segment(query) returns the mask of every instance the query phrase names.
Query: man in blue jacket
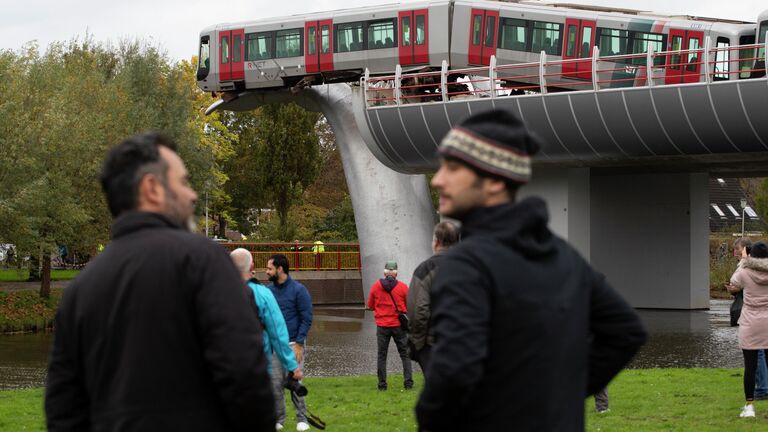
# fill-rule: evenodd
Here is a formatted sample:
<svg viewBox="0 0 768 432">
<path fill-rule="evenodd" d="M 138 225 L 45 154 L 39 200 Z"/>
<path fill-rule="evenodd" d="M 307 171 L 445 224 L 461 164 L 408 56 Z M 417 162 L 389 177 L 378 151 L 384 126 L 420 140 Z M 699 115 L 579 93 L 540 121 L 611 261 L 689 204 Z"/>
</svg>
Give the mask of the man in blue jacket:
<svg viewBox="0 0 768 432">
<path fill-rule="evenodd" d="M 287 327 L 290 344 L 301 369 L 303 370 L 305 341 L 312 322 L 312 305 L 310 296 L 306 287 L 289 276 L 289 264 L 287 258 L 281 254 L 275 254 L 268 260 L 266 274 L 272 283 L 268 287 L 273 293 L 283 315 Z M 273 365 L 272 382 L 276 397 L 277 430 L 282 430 L 285 419 L 286 412 L 283 386 L 283 382 L 287 373 L 275 356 L 273 356 Z M 292 398 L 296 411 L 297 431 L 305 431 L 310 428 L 306 420 L 306 405 L 303 397 Z"/>
<path fill-rule="evenodd" d="M 250 252 L 243 248 L 237 248 L 230 253 L 231 258 L 246 284 L 253 292 L 255 300 L 259 313 L 259 317 L 265 330 L 263 337 L 264 350 L 267 356 L 271 356 L 273 351 L 285 370 L 292 371 L 294 379 L 301 379 L 303 375 L 289 342 L 288 331 L 281 311 L 271 291 L 265 286 L 259 283 L 257 279 L 252 277 L 253 267 L 253 258 Z M 267 363 L 268 371 L 271 371 L 271 363 Z"/>
</svg>

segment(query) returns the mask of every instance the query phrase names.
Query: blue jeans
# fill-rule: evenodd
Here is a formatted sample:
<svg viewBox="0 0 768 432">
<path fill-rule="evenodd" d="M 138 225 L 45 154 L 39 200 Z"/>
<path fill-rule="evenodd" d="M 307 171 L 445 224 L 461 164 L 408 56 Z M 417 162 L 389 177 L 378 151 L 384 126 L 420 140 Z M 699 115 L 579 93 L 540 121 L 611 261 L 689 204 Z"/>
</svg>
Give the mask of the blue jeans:
<svg viewBox="0 0 768 432">
<path fill-rule="evenodd" d="M 756 378 L 755 397 L 763 397 L 768 396 L 768 368 L 766 364 L 766 360 L 764 350 L 758 350 L 758 356 L 756 374 Z"/>
</svg>

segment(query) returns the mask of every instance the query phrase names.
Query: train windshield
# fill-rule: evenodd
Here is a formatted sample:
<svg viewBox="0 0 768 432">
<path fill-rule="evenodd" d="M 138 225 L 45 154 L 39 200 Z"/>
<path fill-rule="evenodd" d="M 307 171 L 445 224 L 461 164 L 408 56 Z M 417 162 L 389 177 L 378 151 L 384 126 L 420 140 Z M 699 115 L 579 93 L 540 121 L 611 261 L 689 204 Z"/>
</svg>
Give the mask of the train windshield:
<svg viewBox="0 0 768 432">
<path fill-rule="evenodd" d="M 199 63 L 198 68 L 208 70 L 210 69 L 210 58 L 209 39 L 209 35 L 201 38 L 199 53 Z"/>
<path fill-rule="evenodd" d="M 758 49 L 758 58 L 765 58 L 765 50 L 766 34 L 768 31 L 768 21 L 761 21 L 758 32 L 758 42 L 763 46 Z"/>
</svg>

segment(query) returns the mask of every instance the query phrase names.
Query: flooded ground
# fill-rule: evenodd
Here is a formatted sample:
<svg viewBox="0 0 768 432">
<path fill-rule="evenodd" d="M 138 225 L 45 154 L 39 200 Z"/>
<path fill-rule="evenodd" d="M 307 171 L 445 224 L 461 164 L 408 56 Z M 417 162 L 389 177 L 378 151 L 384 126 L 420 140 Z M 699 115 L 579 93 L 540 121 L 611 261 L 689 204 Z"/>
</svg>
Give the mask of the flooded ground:
<svg viewBox="0 0 768 432">
<path fill-rule="evenodd" d="M 710 311 L 677 311 L 639 310 L 640 314 L 650 334 L 649 340 L 630 366 L 635 368 L 674 367 L 743 367 L 742 358 L 737 341 L 737 327 L 729 327 L 728 300 L 712 300 Z M 308 338 L 306 373 L 310 376 L 371 375 L 376 373 L 376 352 L 375 325 L 372 312 L 357 308 L 338 308 L 316 307 L 313 325 Z M 44 386 L 46 361 L 53 335 L 48 334 L 0 336 L 0 389 Z M 402 367 L 393 342 L 391 343 L 388 359 L 388 370 L 392 373 L 401 373 Z M 419 371 L 418 367 L 414 362 L 414 370 Z"/>
</svg>

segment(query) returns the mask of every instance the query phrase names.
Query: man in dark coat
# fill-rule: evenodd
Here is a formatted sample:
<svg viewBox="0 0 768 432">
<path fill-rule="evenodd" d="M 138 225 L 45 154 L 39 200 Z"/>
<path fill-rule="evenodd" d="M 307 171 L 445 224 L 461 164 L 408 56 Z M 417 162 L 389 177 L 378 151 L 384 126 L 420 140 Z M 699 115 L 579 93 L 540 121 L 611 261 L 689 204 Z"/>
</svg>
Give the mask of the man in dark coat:
<svg viewBox="0 0 768 432">
<path fill-rule="evenodd" d="M 144 133 L 124 141 L 109 152 L 100 178 L 113 217 L 112 241 L 65 290 L 55 321 L 55 340 L 49 363 L 45 408 L 49 431 L 271 431 L 275 427 L 273 398 L 262 345 L 261 329 L 253 302 L 224 249 L 205 238 L 188 232 L 197 196 L 187 182 L 187 172 L 172 143 L 158 133 Z"/>
<path fill-rule="evenodd" d="M 514 202 L 517 189 L 531 178 L 531 156 L 538 150 L 539 144 L 512 113 L 496 110 L 475 115 L 450 131 L 440 144 L 441 167 L 431 182 L 439 191 L 440 214 L 462 221 L 462 242 L 446 253 L 432 290 L 432 323 L 436 339 L 422 394 L 415 409 L 420 428 L 428 431 L 461 430 L 584 431 L 584 398 L 599 391 L 625 366 L 645 340 L 645 331 L 636 313 L 570 245 L 549 231 L 546 204 L 537 197 Z"/>
<path fill-rule="evenodd" d="M 418 362 L 424 374 L 428 366 L 431 348 L 434 343 L 434 334 L 430 327 L 431 307 L 431 289 L 439 264 L 442 260 L 444 253 L 458 241 L 458 228 L 452 222 L 444 221 L 437 224 L 433 231 L 432 249 L 434 254 L 418 266 L 414 271 L 409 288 L 407 300 L 410 332 L 409 338 L 411 358 Z"/>
</svg>

